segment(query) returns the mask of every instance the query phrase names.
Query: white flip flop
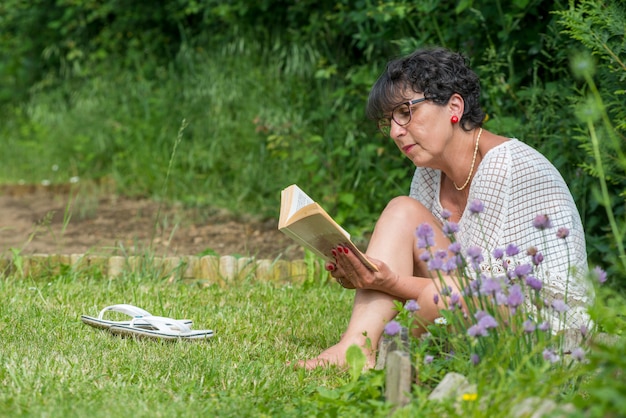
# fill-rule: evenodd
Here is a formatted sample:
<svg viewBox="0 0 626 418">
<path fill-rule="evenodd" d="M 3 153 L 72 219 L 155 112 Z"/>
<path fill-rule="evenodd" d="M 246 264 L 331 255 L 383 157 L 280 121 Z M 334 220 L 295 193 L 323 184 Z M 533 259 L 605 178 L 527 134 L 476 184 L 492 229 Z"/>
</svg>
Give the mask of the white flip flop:
<svg viewBox="0 0 626 418">
<path fill-rule="evenodd" d="M 126 326 L 131 324 L 131 320 L 121 321 L 105 320 L 104 315 L 108 312 L 115 312 L 124 314 L 136 319 L 135 327 L 152 328 L 154 327 L 148 323 L 139 319 L 148 316 L 152 316 L 152 314 L 138 307 L 127 304 L 117 304 L 106 307 L 100 311 L 99 315 L 95 317 L 85 315 L 81 315 L 82 322 L 93 327 L 101 329 L 108 329 L 113 326 L 118 325 Z M 184 319 L 179 321 L 189 327 L 194 323 L 190 320 Z"/>
<path fill-rule="evenodd" d="M 184 323 L 180 321 L 170 318 L 154 316 L 146 316 L 132 319 L 129 325 L 116 325 L 109 328 L 110 332 L 115 335 L 162 340 L 176 340 L 180 339 L 187 340 L 197 340 L 208 339 L 214 335 L 213 330 L 193 330 Z M 136 325 L 138 321 L 144 321 L 151 325 L 150 329 Z"/>
</svg>

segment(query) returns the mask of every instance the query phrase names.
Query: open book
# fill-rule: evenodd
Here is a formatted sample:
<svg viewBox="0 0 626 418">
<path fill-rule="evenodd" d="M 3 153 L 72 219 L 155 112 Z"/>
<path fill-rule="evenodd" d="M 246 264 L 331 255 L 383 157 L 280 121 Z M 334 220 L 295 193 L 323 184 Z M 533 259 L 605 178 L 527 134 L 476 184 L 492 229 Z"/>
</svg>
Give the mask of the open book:
<svg viewBox="0 0 626 418">
<path fill-rule="evenodd" d="M 335 260 L 330 251 L 340 245 L 347 247 L 372 271 L 378 271 L 377 267 L 351 242 L 349 234 L 333 220 L 324 209 L 297 186 L 294 184 L 281 191 L 281 203 L 278 229 L 309 250 L 326 260 Z"/>
</svg>

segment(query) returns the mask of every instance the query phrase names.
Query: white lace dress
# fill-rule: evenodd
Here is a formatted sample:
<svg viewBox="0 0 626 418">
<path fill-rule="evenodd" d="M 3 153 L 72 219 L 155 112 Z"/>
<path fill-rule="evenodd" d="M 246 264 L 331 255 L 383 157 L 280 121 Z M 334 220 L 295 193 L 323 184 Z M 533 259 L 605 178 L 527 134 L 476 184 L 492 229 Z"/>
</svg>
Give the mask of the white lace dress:
<svg viewBox="0 0 626 418">
<path fill-rule="evenodd" d="M 464 250 L 474 246 L 482 247 L 485 260 L 481 265 L 482 271 L 503 274 L 504 270 L 501 260 L 494 260 L 491 254 L 496 247 L 503 249 L 509 244 L 515 244 L 521 252 L 510 262 L 508 268 L 512 269 L 519 263 L 529 264 L 530 258 L 525 254 L 528 248 L 535 247 L 545 256 L 535 276 L 543 281 L 543 287 L 548 304 L 557 299 L 565 300 L 569 308 L 564 315 L 551 310 L 551 326 L 554 331 L 565 328 L 578 328 L 589 323 L 586 307 L 594 295 L 587 281 L 587 258 L 584 232 L 579 214 L 570 192 L 561 175 L 551 163 L 536 150 L 516 139 L 511 139 L 487 152 L 480 164 L 470 186 L 468 202 L 478 199 L 484 204 L 484 211 L 478 216 L 470 212 L 468 204 L 459 222 L 459 231 L 456 235 Z M 418 167 L 412 181 L 410 195 L 426 206 L 440 221 L 442 209 L 439 197 L 441 174 L 439 170 Z M 547 215 L 553 227 L 541 232 L 532 225 L 536 215 Z M 556 233 L 559 227 L 567 227 L 570 233 L 566 239 L 557 238 Z"/>
</svg>

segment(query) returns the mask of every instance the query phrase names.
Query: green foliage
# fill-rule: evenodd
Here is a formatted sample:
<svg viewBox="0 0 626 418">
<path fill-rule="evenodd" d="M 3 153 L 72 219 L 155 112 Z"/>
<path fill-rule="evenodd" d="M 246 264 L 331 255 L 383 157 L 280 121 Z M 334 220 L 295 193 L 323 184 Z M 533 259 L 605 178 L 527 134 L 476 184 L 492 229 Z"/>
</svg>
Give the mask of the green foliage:
<svg viewBox="0 0 626 418">
<path fill-rule="evenodd" d="M 580 166 L 594 178 L 598 179 L 598 185 L 591 184 L 586 191 L 585 199 L 590 202 L 585 214 L 590 256 L 592 260 L 605 267 L 614 278 L 620 288 L 626 283 L 626 254 L 623 243 L 626 238 L 626 125 L 626 91 L 623 86 L 626 79 L 626 63 L 622 60 L 626 50 L 626 9 L 614 1 L 601 2 L 583 1 L 578 4 L 570 3 L 570 9 L 555 13 L 560 17 L 560 24 L 565 28 L 564 32 L 580 43 L 579 48 L 587 52 L 574 54 L 571 65 L 574 75 L 584 82 L 572 99 L 577 117 L 582 125 L 574 135 L 584 153 Z"/>
<path fill-rule="evenodd" d="M 624 355 L 626 348 L 626 301 L 622 295 L 611 291 L 603 290 L 598 293 L 598 301 L 591 310 L 592 317 L 604 329 L 611 333 L 609 338 L 598 339 L 585 364 L 585 377 L 582 381 L 581 389 L 575 399 L 576 404 L 588 410 L 585 416 L 592 417 L 621 416 L 626 412 L 626 382 L 623 378 L 626 372 L 626 359 Z M 607 382 L 612 382 L 608 386 Z"/>
<path fill-rule="evenodd" d="M 388 416 L 392 406 L 384 401 L 384 371 L 369 371 L 361 374 L 362 365 L 365 363 L 356 358 L 359 354 L 364 356 L 360 348 L 354 346 L 349 349 L 348 356 L 352 377 L 350 381 L 336 388 L 318 387 L 311 400 L 301 400 L 303 415 L 326 416 L 330 417 L 351 416 L 384 417 Z M 356 369 L 360 363 L 361 369 Z"/>
<path fill-rule="evenodd" d="M 0 4 L 0 105 L 5 116 L 0 132 L 7 146 L 2 156 L 0 181 L 65 181 L 69 178 L 114 179 L 121 193 L 149 195 L 199 206 L 210 205 L 275 217 L 280 188 L 298 181 L 356 236 L 365 237 L 388 199 L 407 192 L 414 167 L 362 115 L 368 91 L 388 59 L 426 45 L 442 45 L 466 53 L 482 80 L 482 101 L 488 115 L 487 128 L 504 135 L 517 137 L 542 151 L 557 167 L 569 184 L 581 212 L 588 236 L 590 260 L 611 270 L 614 260 L 604 260 L 604 255 L 613 251 L 615 238 L 602 201 L 596 200 L 597 174 L 587 129 L 574 116 L 573 102 L 586 97 L 587 88 L 569 73 L 571 51 L 586 49 L 597 59 L 598 90 L 617 138 L 623 144 L 626 116 L 624 102 L 624 7 L 619 1 L 477 0 L 376 1 L 346 0 L 261 1 L 177 0 L 121 3 L 116 0 L 81 0 L 43 1 L 6 0 Z M 609 131 L 599 126 L 597 132 L 614 218 L 625 216 L 623 167 L 610 141 Z M 180 123 L 184 118 L 189 124 L 170 171 L 167 195 L 162 196 L 163 180 Z"/>
</svg>

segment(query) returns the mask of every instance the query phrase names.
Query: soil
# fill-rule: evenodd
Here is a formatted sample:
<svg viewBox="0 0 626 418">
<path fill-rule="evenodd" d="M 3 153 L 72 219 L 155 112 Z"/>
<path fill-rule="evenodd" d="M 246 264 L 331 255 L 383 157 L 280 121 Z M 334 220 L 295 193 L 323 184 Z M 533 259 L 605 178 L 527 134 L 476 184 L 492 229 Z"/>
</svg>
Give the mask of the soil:
<svg viewBox="0 0 626 418">
<path fill-rule="evenodd" d="M 303 257 L 302 249 L 277 229 L 277 219 L 256 219 L 251 216 L 236 216 L 217 209 L 190 210 L 176 205 L 165 205 L 153 200 L 130 198 L 111 193 L 74 188 L 69 185 L 51 186 L 29 185 L 0 186 L 0 255 L 19 250 L 22 255 L 37 254 L 73 254 L 124 255 L 144 254 L 148 251 L 156 256 L 211 255 L 234 255 L 255 257 L 259 259 L 277 259 L 295 260 Z"/>
</svg>

